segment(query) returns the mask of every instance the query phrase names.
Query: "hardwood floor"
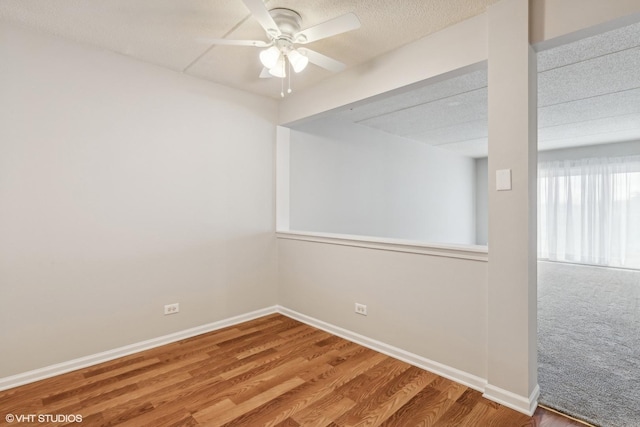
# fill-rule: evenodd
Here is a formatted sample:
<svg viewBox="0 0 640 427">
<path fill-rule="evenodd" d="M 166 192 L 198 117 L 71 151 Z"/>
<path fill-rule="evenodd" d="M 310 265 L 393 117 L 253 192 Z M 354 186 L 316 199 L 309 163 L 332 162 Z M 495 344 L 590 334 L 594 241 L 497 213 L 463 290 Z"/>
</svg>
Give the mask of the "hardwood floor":
<svg viewBox="0 0 640 427">
<path fill-rule="evenodd" d="M 21 425 L 150 426 L 353 426 L 531 426 L 558 427 L 583 425 L 540 408 L 532 418 L 482 398 L 481 393 L 431 373 L 280 315 L 275 314 L 248 322 L 49 379 L 0 392 L 0 425 Z"/>
</svg>

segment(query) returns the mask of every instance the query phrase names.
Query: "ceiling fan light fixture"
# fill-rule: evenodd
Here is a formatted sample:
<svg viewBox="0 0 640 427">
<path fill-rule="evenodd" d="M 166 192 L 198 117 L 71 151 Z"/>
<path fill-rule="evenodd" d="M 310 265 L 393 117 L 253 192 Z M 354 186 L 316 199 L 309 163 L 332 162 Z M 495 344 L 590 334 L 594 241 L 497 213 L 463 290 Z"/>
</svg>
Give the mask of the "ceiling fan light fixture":
<svg viewBox="0 0 640 427">
<path fill-rule="evenodd" d="M 276 46 L 272 46 L 260 52 L 259 57 L 261 62 L 266 68 L 270 69 L 274 68 L 282 57 L 280 50 Z"/>
<path fill-rule="evenodd" d="M 294 49 L 289 52 L 287 56 L 290 63 L 296 73 L 303 71 L 309 63 L 309 59 L 304 55 L 299 52 L 299 51 Z"/>
<path fill-rule="evenodd" d="M 285 60 L 284 56 L 280 56 L 277 61 L 276 63 L 273 67 L 269 68 L 269 72 L 272 76 L 281 78 L 285 78 L 286 76 L 285 64 Z"/>
<path fill-rule="evenodd" d="M 338 35 L 359 28 L 361 24 L 356 15 L 351 12 L 301 30 L 302 16 L 294 10 L 280 7 L 268 9 L 265 3 L 269 0 L 242 0 L 251 15 L 266 32 L 267 41 L 255 40 L 208 39 L 209 44 L 216 45 L 248 46 L 261 48 L 259 55 L 259 60 L 264 67 L 259 78 L 277 77 L 281 79 L 281 96 L 284 97 L 284 79 L 288 77 L 288 86 L 287 93 L 291 93 L 291 70 L 296 73 L 302 72 L 310 62 L 319 67 L 332 72 L 339 72 L 345 69 L 347 65 L 313 50 L 302 47 L 296 49 L 296 44 L 306 44 Z M 188 65 L 185 71 L 202 58 L 202 54 Z"/>
</svg>

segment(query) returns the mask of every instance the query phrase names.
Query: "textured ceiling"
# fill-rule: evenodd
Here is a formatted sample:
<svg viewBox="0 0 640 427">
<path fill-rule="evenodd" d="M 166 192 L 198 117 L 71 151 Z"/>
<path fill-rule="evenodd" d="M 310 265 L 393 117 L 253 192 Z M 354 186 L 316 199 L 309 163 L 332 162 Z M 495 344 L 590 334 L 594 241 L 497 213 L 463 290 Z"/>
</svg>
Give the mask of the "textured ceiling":
<svg viewBox="0 0 640 427">
<path fill-rule="evenodd" d="M 279 96 L 281 79 L 258 79 L 262 67 L 258 59 L 259 50 L 253 47 L 213 46 L 205 39 L 217 38 L 266 40 L 264 31 L 252 17 L 241 0 L 0 0 L 0 19 L 21 23 L 45 32 L 119 53 L 205 79 L 271 97 Z M 353 11 L 363 24 L 360 29 L 309 44 L 308 47 L 343 62 L 349 67 L 365 62 L 383 53 L 481 13 L 498 0 L 404 0 L 400 1 L 378 0 L 319 0 L 307 1 L 283 0 L 267 0 L 266 5 L 269 9 L 283 7 L 296 10 L 302 17 L 302 27 L 306 28 Z M 329 72 L 312 65 L 292 79 L 293 90 L 312 85 L 329 76 Z"/>
<path fill-rule="evenodd" d="M 271 97 L 279 96 L 281 79 L 258 79 L 261 68 L 256 47 L 213 46 L 205 41 L 209 38 L 265 39 L 264 31 L 252 17 L 241 0 L 0 0 L 0 19 L 20 23 L 44 32 L 115 52 L 205 79 Z M 539 148 L 544 149 L 640 139 L 640 23 L 538 53 L 539 91 Z M 487 150 L 487 70 L 479 70 L 385 98 L 336 113 L 326 119 L 346 120 L 476 157 L 486 156 Z M 298 11 L 302 17 L 302 27 L 306 28 L 352 11 L 363 22 L 360 29 L 313 43 L 309 47 L 343 62 L 349 67 L 365 62 L 383 53 L 485 11 L 487 6 L 499 0 L 404 0 L 400 1 L 318 0 L 305 2 L 290 0 L 266 0 L 266 8 L 286 7 Z M 311 65 L 303 73 L 295 75 L 292 84 L 294 89 L 312 85 L 329 76 L 330 72 Z"/>
<path fill-rule="evenodd" d="M 544 150 L 594 144 L 640 140 L 640 23 L 629 26 L 538 53 L 538 144 L 540 150 Z M 355 106 L 326 117 L 322 120 L 345 120 L 396 135 L 420 141 L 474 157 L 487 156 L 487 72 L 483 69 L 432 84 L 425 83 L 423 87 L 411 91 L 388 96 L 366 104 Z"/>
</svg>

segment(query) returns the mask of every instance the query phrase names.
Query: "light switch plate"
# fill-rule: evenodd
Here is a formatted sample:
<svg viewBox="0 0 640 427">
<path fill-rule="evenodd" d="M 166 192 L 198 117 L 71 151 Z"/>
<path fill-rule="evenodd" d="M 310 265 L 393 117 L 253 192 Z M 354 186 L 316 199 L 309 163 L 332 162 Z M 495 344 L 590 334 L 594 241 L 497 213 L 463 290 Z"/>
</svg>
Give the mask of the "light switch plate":
<svg viewBox="0 0 640 427">
<path fill-rule="evenodd" d="M 496 170 L 496 190 L 501 191 L 507 191 L 512 189 L 511 178 L 511 170 L 509 169 Z"/>
</svg>

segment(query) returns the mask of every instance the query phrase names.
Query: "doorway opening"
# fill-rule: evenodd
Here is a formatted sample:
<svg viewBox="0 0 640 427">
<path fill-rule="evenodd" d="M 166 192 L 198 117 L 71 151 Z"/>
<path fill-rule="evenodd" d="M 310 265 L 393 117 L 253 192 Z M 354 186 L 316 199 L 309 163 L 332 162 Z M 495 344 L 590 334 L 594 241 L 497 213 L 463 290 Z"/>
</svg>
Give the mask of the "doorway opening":
<svg viewBox="0 0 640 427">
<path fill-rule="evenodd" d="M 557 47 L 538 52 L 538 145 L 539 151 L 538 190 L 538 380 L 541 390 L 540 403 L 597 425 L 640 426 L 640 303 L 640 72 L 640 22 Z"/>
</svg>

